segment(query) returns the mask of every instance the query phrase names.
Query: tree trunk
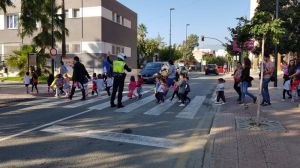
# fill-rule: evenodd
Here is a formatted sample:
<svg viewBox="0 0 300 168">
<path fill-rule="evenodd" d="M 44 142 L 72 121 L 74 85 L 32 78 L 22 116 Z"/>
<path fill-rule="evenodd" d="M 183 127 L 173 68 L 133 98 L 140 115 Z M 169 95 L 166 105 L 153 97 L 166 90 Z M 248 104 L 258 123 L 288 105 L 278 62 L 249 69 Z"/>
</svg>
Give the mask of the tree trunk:
<svg viewBox="0 0 300 168">
<path fill-rule="evenodd" d="M 261 106 L 260 104 L 262 95 L 262 91 L 263 77 L 263 69 L 264 71 L 263 64 L 263 59 L 265 47 L 265 40 L 266 38 L 264 34 L 262 42 L 262 51 L 260 57 L 260 75 L 261 73 L 260 78 L 259 91 L 257 105 L 258 105 L 257 110 L 256 125 L 259 126 L 260 126 L 260 120 Z"/>
</svg>

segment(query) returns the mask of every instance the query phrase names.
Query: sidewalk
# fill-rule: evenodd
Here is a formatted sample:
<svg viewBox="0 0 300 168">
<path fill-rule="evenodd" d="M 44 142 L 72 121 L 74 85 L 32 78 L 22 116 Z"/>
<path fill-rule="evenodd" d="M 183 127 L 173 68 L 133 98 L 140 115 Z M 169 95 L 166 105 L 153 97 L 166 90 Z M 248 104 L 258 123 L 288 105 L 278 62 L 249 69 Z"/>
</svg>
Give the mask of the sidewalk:
<svg viewBox="0 0 300 168">
<path fill-rule="evenodd" d="M 210 134 L 210 139 L 207 148 L 204 161 L 204 167 L 207 168 L 294 168 L 299 167 L 300 163 L 300 108 L 297 107 L 300 102 L 292 103 L 289 101 L 283 102 L 281 101 L 282 95 L 282 83 L 280 80 L 277 88 L 270 88 L 272 106 L 262 107 L 262 117 L 270 121 L 278 121 L 286 130 L 261 131 L 237 128 L 242 118 L 253 118 L 255 121 L 257 105 L 252 103 L 250 99 L 246 99 L 249 101 L 249 109 L 239 105 L 236 103 L 237 95 L 233 89 L 233 81 L 228 77 L 226 85 L 226 92 L 227 104 L 220 107 L 219 111 L 216 115 Z M 257 94 L 257 90 L 258 78 L 253 82 L 254 87 L 250 88 L 250 92 Z M 273 82 L 269 84 L 273 87 Z"/>
</svg>

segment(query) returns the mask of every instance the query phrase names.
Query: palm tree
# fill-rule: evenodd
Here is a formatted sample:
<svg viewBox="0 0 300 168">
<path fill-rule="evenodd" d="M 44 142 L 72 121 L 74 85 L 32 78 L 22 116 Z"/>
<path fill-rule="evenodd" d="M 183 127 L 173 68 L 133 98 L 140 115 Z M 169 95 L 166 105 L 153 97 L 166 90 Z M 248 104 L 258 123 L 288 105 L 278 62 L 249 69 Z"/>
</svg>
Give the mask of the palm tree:
<svg viewBox="0 0 300 168">
<path fill-rule="evenodd" d="M 11 6 L 13 7 L 14 5 L 11 0 L 1 0 L 0 3 L 0 10 L 1 8 L 4 12 L 5 14 L 7 12 L 6 7 Z"/>
<path fill-rule="evenodd" d="M 148 33 L 147 28 L 144 24 L 140 24 L 139 26 L 138 24 L 138 39 L 144 40 L 147 34 Z"/>
<path fill-rule="evenodd" d="M 49 57 L 49 55 L 45 54 L 47 49 L 49 49 L 52 45 L 52 6 L 53 8 L 53 13 L 56 15 L 53 15 L 53 35 L 54 45 L 58 41 L 62 41 L 62 30 L 64 29 L 68 36 L 68 31 L 63 25 L 62 15 L 56 14 L 61 7 L 56 5 L 55 0 L 46 0 L 42 1 L 38 0 L 34 0 L 30 1 L 22 1 L 22 5 L 20 22 L 22 26 L 22 30 L 21 37 L 23 38 L 26 36 L 33 36 L 34 32 L 38 32 L 36 36 L 33 39 L 33 44 L 39 49 L 38 54 L 38 63 L 44 63 L 45 57 Z M 36 27 L 38 22 L 40 24 L 40 28 Z"/>
</svg>

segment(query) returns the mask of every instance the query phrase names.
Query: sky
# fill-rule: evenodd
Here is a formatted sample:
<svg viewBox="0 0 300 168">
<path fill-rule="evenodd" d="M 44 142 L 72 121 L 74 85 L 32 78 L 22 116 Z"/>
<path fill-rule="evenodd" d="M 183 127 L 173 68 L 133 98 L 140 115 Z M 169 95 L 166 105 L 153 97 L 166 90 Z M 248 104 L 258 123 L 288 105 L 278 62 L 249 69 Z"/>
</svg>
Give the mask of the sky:
<svg viewBox="0 0 300 168">
<path fill-rule="evenodd" d="M 228 27 L 234 27 L 237 23 L 236 18 L 245 16 L 249 19 L 250 11 L 250 0 L 117 0 L 138 14 L 138 24 L 142 23 L 146 25 L 148 32 L 147 38 L 154 38 L 158 36 L 158 34 L 163 37 L 166 44 L 169 44 L 169 8 L 176 8 L 172 13 L 172 43 L 182 43 L 186 36 L 186 24 L 191 24 L 188 28 L 188 34 L 194 34 L 217 38 L 226 43 L 225 37 L 229 37 Z M 206 39 L 204 43 L 200 41 L 199 46 L 201 48 L 221 49 L 222 47 L 219 42 Z"/>
</svg>

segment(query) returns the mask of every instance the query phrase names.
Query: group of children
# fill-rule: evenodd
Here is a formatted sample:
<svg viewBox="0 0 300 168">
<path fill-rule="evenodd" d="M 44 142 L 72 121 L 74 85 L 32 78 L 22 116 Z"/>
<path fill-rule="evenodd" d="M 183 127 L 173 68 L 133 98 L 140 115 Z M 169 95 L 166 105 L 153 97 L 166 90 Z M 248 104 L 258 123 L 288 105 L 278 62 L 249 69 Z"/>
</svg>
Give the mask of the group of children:
<svg viewBox="0 0 300 168">
<path fill-rule="evenodd" d="M 188 94 L 190 91 L 190 86 L 188 82 L 188 78 L 186 74 L 180 74 L 179 77 L 179 79 L 175 79 L 172 85 L 171 86 L 173 89 L 173 94 L 170 100 L 172 102 L 175 96 L 176 95 L 178 99 L 181 104 L 178 106 L 185 106 L 186 101 L 190 102 L 190 97 L 189 99 Z M 156 80 L 154 91 L 156 99 L 158 104 L 163 103 L 164 103 L 165 100 L 168 92 L 169 91 L 169 87 L 168 87 L 166 78 L 162 77 L 157 77 Z"/>
<path fill-rule="evenodd" d="M 286 93 L 289 97 L 287 98 L 291 99 L 292 102 L 295 102 L 295 100 L 298 100 L 300 96 L 300 77 L 298 76 L 297 76 L 292 79 L 291 80 L 287 74 L 284 75 L 283 92 L 283 96 L 282 101 L 285 101 L 286 99 Z"/>
<path fill-rule="evenodd" d="M 136 98 L 140 99 L 142 97 L 143 87 L 142 89 L 143 80 L 141 75 L 138 75 L 138 78 L 136 82 L 134 75 L 130 77 L 130 82 L 128 86 L 129 91 L 128 93 L 128 97 L 131 99 Z"/>
<path fill-rule="evenodd" d="M 51 85 L 49 85 L 50 83 L 50 81 L 47 82 L 49 82 L 48 85 L 48 94 L 50 91 L 51 88 L 55 93 L 55 97 L 59 98 L 61 95 L 65 94 L 65 95 L 67 98 L 70 94 L 71 87 L 70 82 L 70 80 L 67 74 L 61 75 L 63 74 L 58 74 L 54 77 L 56 78 L 52 81 Z"/>
<path fill-rule="evenodd" d="M 98 74 L 98 76 L 95 72 L 93 75 L 92 82 L 92 95 L 97 94 L 97 96 L 101 96 L 102 94 L 103 89 L 104 87 L 106 91 L 108 96 L 110 96 L 111 95 L 110 90 L 113 85 L 113 79 L 111 75 L 110 74 L 106 75 Z"/>
</svg>

